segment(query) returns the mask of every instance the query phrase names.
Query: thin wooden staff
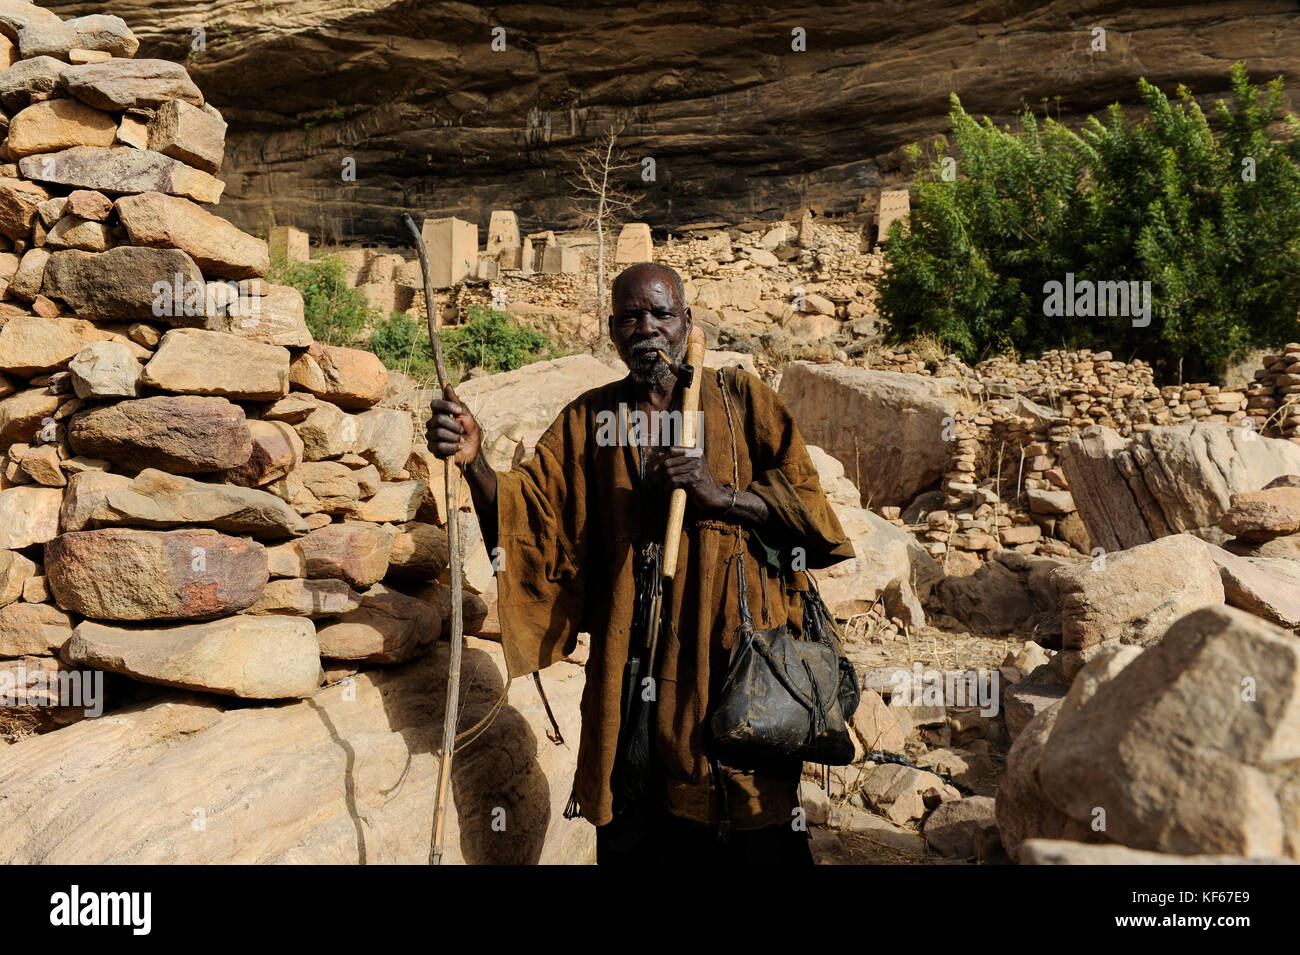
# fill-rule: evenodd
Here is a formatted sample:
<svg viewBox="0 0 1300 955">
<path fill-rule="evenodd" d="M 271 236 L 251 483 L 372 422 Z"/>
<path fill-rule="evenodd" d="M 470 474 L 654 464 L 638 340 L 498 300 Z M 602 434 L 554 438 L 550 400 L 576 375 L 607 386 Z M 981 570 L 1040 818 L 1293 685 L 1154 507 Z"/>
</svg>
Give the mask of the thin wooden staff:
<svg viewBox="0 0 1300 955">
<path fill-rule="evenodd" d="M 444 471 L 451 583 L 451 654 L 444 721 L 443 741 L 436 786 L 434 818 L 429 859 L 429 865 L 441 865 L 447 789 L 451 775 L 452 758 L 455 746 L 463 636 L 463 589 L 461 560 L 459 548 L 457 496 L 455 492 L 453 458 L 444 458 Z M 437 332 L 433 289 L 424 239 L 411 216 L 405 212 L 401 218 L 413 239 L 421 267 L 424 284 L 427 327 L 433 351 L 439 387 L 444 397 L 449 383 L 441 344 Z"/>
</svg>

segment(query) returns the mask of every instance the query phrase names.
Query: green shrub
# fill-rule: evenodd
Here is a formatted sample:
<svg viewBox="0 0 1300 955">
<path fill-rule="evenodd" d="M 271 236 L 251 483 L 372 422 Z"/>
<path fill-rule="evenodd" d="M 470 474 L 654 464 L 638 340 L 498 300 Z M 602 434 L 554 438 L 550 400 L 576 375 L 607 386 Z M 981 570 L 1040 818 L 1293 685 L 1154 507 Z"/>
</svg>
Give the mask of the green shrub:
<svg viewBox="0 0 1300 955">
<path fill-rule="evenodd" d="M 482 365 L 489 373 L 512 370 L 534 361 L 554 357 L 556 352 L 547 336 L 542 332 L 515 324 L 506 313 L 483 306 L 469 306 L 466 324 L 442 329 L 441 338 L 449 375 L 455 383 L 469 368 Z M 388 367 L 419 378 L 436 379 L 436 368 L 425 324 L 402 313 L 392 312 L 388 319 L 377 324 L 367 347 L 381 358 Z"/>
<path fill-rule="evenodd" d="M 879 307 L 895 342 L 930 333 L 971 361 L 1013 344 L 1023 352 L 1087 345 L 1145 358 L 1173 373 L 1209 374 L 1255 347 L 1266 347 L 1294 337 L 1300 299 L 1300 150 L 1295 139 L 1277 140 L 1272 134 L 1277 123 L 1300 132 L 1296 118 L 1282 114 L 1283 86 L 1277 79 L 1262 92 L 1250 83 L 1243 64 L 1231 70 L 1232 102 L 1216 104 L 1216 131 L 1185 88 L 1175 104 L 1147 81 L 1138 81 L 1147 116 L 1134 123 L 1117 104 L 1075 133 L 1049 118 L 1041 123 L 1026 110 L 1015 133 L 971 118 L 953 95 L 950 117 L 958 176 L 944 178 L 946 153 L 937 150 L 930 172 L 915 183 L 909 226 L 891 226 Z M 1066 273 L 1089 282 L 1151 282 L 1151 324 L 1135 326 L 1132 316 L 1070 317 L 1045 314 L 1046 283 L 1064 282 Z"/>
<path fill-rule="evenodd" d="M 361 342 L 368 328 L 378 316 L 363 293 L 347 284 L 345 264 L 340 259 L 330 256 L 313 259 L 308 262 L 294 262 L 277 255 L 272 261 L 267 278 L 271 283 L 289 285 L 299 290 L 304 299 L 306 323 L 314 338 L 324 344 L 354 346 Z"/>
</svg>

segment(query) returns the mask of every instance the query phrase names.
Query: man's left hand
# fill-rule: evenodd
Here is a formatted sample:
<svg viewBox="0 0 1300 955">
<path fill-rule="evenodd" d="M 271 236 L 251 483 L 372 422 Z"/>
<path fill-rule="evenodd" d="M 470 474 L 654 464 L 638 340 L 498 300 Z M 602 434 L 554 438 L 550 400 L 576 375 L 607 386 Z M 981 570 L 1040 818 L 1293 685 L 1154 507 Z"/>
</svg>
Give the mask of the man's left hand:
<svg viewBox="0 0 1300 955">
<path fill-rule="evenodd" d="M 731 502 L 731 493 L 718 484 L 709 469 L 701 448 L 674 446 L 667 449 L 658 466 L 664 482 L 672 489 L 683 488 L 694 506 L 707 514 L 716 514 L 728 508 Z"/>
</svg>

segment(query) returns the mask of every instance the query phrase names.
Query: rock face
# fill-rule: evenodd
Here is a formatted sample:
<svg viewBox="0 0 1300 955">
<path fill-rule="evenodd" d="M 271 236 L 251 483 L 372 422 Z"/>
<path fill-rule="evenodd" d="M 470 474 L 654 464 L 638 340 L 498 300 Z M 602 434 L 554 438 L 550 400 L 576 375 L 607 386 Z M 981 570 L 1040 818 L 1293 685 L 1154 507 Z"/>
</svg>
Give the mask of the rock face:
<svg viewBox="0 0 1300 955">
<path fill-rule="evenodd" d="M 853 367 L 796 363 L 784 369 L 779 394 L 794 416 L 806 441 L 823 448 L 843 464 L 846 475 L 858 485 L 863 506 L 906 506 L 921 492 L 937 485 L 948 465 L 950 444 L 943 437 L 954 421 L 955 407 L 941 392 L 940 386 L 933 380 Z"/>
<path fill-rule="evenodd" d="M 632 155 L 670 156 L 675 178 L 695 184 L 688 194 L 647 191 L 640 216 L 663 225 L 809 206 L 847 213 L 896 161 L 885 154 L 946 131 L 947 92 L 956 91 L 968 108 L 1004 121 L 1023 104 L 1061 95 L 1064 123 L 1115 102 L 1135 103 L 1138 75 L 1167 90 L 1182 82 L 1209 98 L 1226 97 L 1229 64 L 1243 58 L 1260 77 L 1286 76 L 1300 53 L 1300 30 L 1287 7 L 1226 6 L 1216 2 L 1128 5 L 1121 11 L 1054 0 L 1031 7 L 915 0 L 906 6 L 799 4 L 781 6 L 782 16 L 808 30 L 807 53 L 792 53 L 789 27 L 778 37 L 753 30 L 754 7 L 734 0 L 661 9 L 575 6 L 561 26 L 546 7 L 518 3 L 501 9 L 509 34 L 505 51 L 493 51 L 474 7 L 375 0 L 360 7 L 296 3 L 277 10 L 282 30 L 268 31 L 256 6 L 188 7 L 158 0 L 125 0 L 113 7 L 141 36 L 140 55 L 186 61 L 196 26 L 208 29 L 208 49 L 190 58 L 193 77 L 231 123 L 226 171 L 245 185 L 228 201 L 235 223 L 251 231 L 271 204 L 277 217 L 318 235 L 398 238 L 397 217 L 411 193 L 427 198 L 421 212 L 432 217 L 456 215 L 485 227 L 493 208 L 519 208 L 521 221 L 564 221 L 572 205 L 560 175 L 594 136 L 592 123 L 617 115 L 638 117 L 625 142 Z M 369 149 L 357 152 L 358 174 L 375 196 L 362 212 L 344 193 L 319 195 L 313 184 L 338 179 L 340 155 L 364 138 Z M 1109 53 L 1094 53 L 1086 24 L 1110 14 Z M 53 0 L 62 17 L 101 11 L 91 0 Z M 920 80 L 918 64 L 945 63 L 941 79 Z M 799 110 L 801 136 L 781 132 L 782 118 Z M 619 42 L 594 47 L 578 38 L 596 32 Z M 412 42 L 395 49 L 386 42 L 396 31 Z M 275 63 L 273 71 L 248 70 L 248 62 Z M 215 42 L 215 17 L 230 38 Z M 321 121 L 303 133 L 304 115 Z M 576 105 L 563 91 L 585 91 Z M 733 162 L 718 165 L 719 149 Z"/>
<path fill-rule="evenodd" d="M 1128 443 L 1112 430 L 1096 426 L 1070 439 L 1060 462 L 1093 545 L 1111 551 L 1132 547 L 1171 534 L 1217 526 L 1237 495 L 1258 490 L 1279 476 L 1300 472 L 1300 446 L 1281 439 L 1264 438 L 1240 428 L 1208 423 L 1154 428 Z"/>
<path fill-rule="evenodd" d="M 0 749 L 0 775 L 7 797 L 0 805 L 0 852 L 6 862 L 185 863 L 427 863 L 437 757 L 432 742 L 441 735 L 448 653 L 444 649 L 401 669 L 366 671 L 298 703 L 228 709 L 220 699 L 181 692 Z M 576 760 L 576 746 L 556 746 L 545 738 L 546 716 L 532 687 L 516 680 L 504 710 L 478 739 L 456 754 L 447 815 L 446 863 L 590 863 L 595 832 L 587 822 L 562 818 Z M 497 646 L 474 640 L 462 664 L 462 731 L 482 718 L 501 692 L 503 667 Z M 577 699 L 583 682 L 582 668 L 561 662 L 543 677 L 566 739 L 578 739 Z M 202 808 L 208 833 L 222 832 L 220 839 L 194 838 L 194 808 Z M 504 808 L 506 832 L 493 831 L 493 806 Z M 152 836 L 138 838 L 143 823 Z"/>
<path fill-rule="evenodd" d="M 297 616 L 234 616 L 218 621 L 161 628 L 108 626 L 88 621 L 79 625 L 61 653 L 69 664 L 99 668 L 158 684 L 257 699 L 296 698 L 310 695 L 320 684 L 319 646 L 311 623 Z"/>
<path fill-rule="evenodd" d="M 94 619 L 130 621 L 204 619 L 245 609 L 257 600 L 269 577 L 265 552 L 260 545 L 208 531 L 181 531 L 167 532 L 126 529 L 107 529 L 65 533 L 45 547 L 45 566 L 50 588 L 60 607 Z"/>
</svg>

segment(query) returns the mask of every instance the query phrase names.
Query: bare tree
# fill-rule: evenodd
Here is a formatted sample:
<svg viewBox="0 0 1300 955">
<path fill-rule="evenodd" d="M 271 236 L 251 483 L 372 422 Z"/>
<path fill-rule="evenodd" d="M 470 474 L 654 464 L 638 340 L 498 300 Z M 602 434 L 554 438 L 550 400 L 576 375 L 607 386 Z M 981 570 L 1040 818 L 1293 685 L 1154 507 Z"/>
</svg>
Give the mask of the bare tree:
<svg viewBox="0 0 1300 955">
<path fill-rule="evenodd" d="M 638 164 L 618 146 L 618 138 L 625 128 L 622 123 L 613 125 L 591 145 L 584 148 L 579 155 L 577 169 L 567 180 L 573 191 L 575 208 L 581 219 L 581 228 L 595 230 L 597 237 L 597 269 L 595 313 L 599 322 L 606 299 L 606 231 L 618 223 L 640 198 L 623 188 L 624 173 Z"/>
</svg>

